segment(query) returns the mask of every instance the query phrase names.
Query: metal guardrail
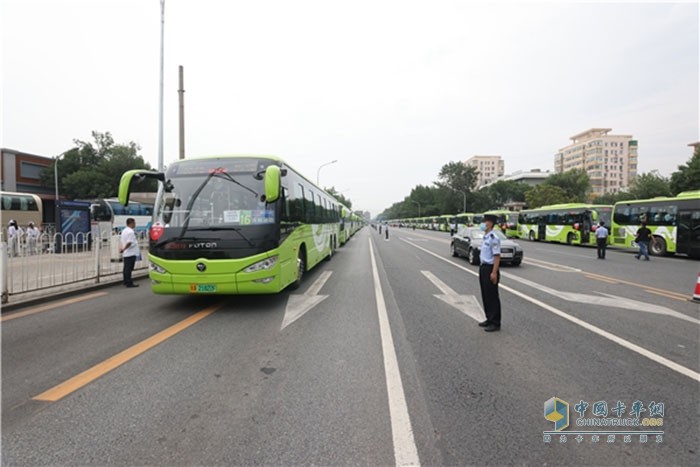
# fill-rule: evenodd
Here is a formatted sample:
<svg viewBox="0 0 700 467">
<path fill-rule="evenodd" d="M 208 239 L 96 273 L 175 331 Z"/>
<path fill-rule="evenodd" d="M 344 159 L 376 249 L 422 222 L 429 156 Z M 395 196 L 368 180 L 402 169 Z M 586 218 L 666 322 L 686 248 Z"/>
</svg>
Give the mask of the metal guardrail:
<svg viewBox="0 0 700 467">
<path fill-rule="evenodd" d="M 8 303 L 14 296 L 31 292 L 45 291 L 49 292 L 53 289 L 73 284 L 77 286 L 88 281 L 96 284 L 107 279 L 116 280 L 121 277 L 123 267 L 119 250 L 120 236 L 109 233 L 99 238 L 93 237 L 89 234 L 53 234 L 42 234 L 35 240 L 24 239 L 8 245 L 5 241 L 0 244 L 0 283 L 2 287 L 2 304 Z M 141 259 L 136 262 L 135 271 L 148 269 L 147 248 L 148 240 L 143 236 L 139 241 L 141 252 Z"/>
</svg>

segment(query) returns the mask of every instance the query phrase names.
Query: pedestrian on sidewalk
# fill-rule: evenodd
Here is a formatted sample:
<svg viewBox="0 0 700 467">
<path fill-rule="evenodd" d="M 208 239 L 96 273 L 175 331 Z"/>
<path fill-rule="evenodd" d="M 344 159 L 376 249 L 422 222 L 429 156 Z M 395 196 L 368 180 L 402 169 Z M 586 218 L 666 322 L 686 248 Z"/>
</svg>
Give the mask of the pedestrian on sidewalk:
<svg viewBox="0 0 700 467">
<path fill-rule="evenodd" d="M 29 222 L 27 230 L 27 237 L 28 255 L 34 255 L 38 253 L 37 247 L 37 243 L 40 235 L 39 229 L 35 226 L 33 222 Z"/>
<path fill-rule="evenodd" d="M 638 261 L 642 255 L 645 257 L 645 261 L 650 261 L 649 252 L 649 246 L 650 244 L 654 245 L 656 241 L 652 234 L 651 230 L 647 226 L 645 221 L 641 222 L 641 227 L 637 231 L 635 241 L 639 247 L 639 250 L 635 257 Z"/>
<path fill-rule="evenodd" d="M 480 253 L 479 281 L 486 320 L 478 324 L 487 332 L 499 331 L 501 326 L 501 306 L 498 287 L 500 280 L 500 265 L 501 243 L 499 238 L 493 231 L 494 226 L 497 221 L 497 216 L 488 214 L 484 216 L 484 221 L 479 227 L 485 232 Z"/>
<path fill-rule="evenodd" d="M 9 248 L 9 256 L 12 257 L 18 256 L 20 252 L 20 246 L 22 231 L 15 220 L 11 219 L 8 223 L 8 227 L 7 231 Z"/>
<path fill-rule="evenodd" d="M 123 280 L 125 287 L 131 288 L 134 287 L 140 286 L 132 281 L 132 274 L 139 251 L 139 247 L 134 229 L 135 227 L 135 222 L 134 218 L 128 218 L 126 221 L 126 226 L 121 233 L 121 242 L 119 250 L 123 257 Z"/>
<path fill-rule="evenodd" d="M 606 250 L 608 239 L 609 234 L 608 230 L 605 226 L 605 222 L 601 221 L 598 227 L 595 232 L 596 239 L 597 245 L 597 254 L 598 259 L 604 260 L 606 255 Z"/>
</svg>

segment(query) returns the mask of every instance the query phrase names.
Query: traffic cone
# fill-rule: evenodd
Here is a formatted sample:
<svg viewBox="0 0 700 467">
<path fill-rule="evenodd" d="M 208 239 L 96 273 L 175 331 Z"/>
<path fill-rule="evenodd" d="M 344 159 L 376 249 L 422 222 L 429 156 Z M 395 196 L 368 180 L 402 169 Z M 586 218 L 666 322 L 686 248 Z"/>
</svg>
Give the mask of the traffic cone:
<svg viewBox="0 0 700 467">
<path fill-rule="evenodd" d="M 700 302 L 700 273 L 699 273 L 692 300 L 696 302 Z"/>
</svg>

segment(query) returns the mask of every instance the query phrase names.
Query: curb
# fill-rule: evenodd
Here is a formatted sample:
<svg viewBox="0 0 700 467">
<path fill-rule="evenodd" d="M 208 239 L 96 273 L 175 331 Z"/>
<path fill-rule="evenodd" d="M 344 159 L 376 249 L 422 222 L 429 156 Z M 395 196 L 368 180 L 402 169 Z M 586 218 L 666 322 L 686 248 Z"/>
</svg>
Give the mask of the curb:
<svg viewBox="0 0 700 467">
<path fill-rule="evenodd" d="M 2 304 L 1 309 L 2 314 L 8 313 L 25 307 L 38 305 L 56 300 L 83 294 L 87 292 L 115 286 L 122 285 L 122 278 L 115 280 L 93 284 L 83 284 L 77 283 L 74 288 L 58 291 L 54 293 L 48 293 L 44 295 L 8 303 Z M 133 281 L 140 281 L 143 279 L 148 279 L 148 273 L 144 275 L 133 275 Z"/>
</svg>

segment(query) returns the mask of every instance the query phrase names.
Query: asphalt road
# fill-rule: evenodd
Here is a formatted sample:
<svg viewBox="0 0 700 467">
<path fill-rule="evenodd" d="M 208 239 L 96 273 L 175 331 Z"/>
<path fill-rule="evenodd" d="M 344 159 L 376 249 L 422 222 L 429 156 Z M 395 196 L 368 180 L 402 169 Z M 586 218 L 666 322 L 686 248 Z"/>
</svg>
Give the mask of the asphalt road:
<svg viewBox="0 0 700 467">
<path fill-rule="evenodd" d="M 143 280 L 139 289 L 107 288 L 2 314 L 2 464 L 10 465 L 382 465 L 418 463 L 428 465 L 700 465 L 700 305 L 689 302 L 699 271 L 700 262 L 675 257 L 638 261 L 627 251 L 609 250 L 606 261 L 596 260 L 595 249 L 525 242 L 525 262 L 519 267 L 504 267 L 501 286 L 504 325 L 499 333 L 486 333 L 478 327 L 480 295 L 475 266 L 449 255 L 449 235 L 436 232 L 391 230 L 389 242 L 367 227 L 328 260 L 308 274 L 300 290 L 262 297 L 170 297 L 153 295 Z M 593 403 L 605 401 L 610 411 L 621 400 L 627 419 L 635 401 L 643 402 L 642 419 L 663 403 L 663 427 L 576 427 L 578 402 L 590 403 L 584 416 L 593 419 Z M 554 396 L 569 403 L 569 427 L 545 440 L 545 433 L 556 429 L 543 415 L 543 404 Z M 580 430 L 664 431 L 641 442 L 639 434 L 594 442 L 591 435 L 564 434 Z"/>
</svg>

